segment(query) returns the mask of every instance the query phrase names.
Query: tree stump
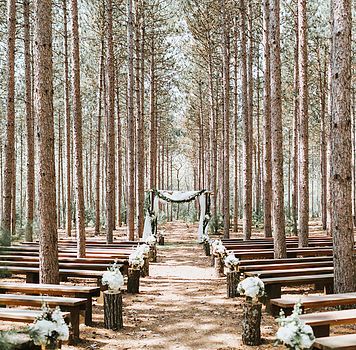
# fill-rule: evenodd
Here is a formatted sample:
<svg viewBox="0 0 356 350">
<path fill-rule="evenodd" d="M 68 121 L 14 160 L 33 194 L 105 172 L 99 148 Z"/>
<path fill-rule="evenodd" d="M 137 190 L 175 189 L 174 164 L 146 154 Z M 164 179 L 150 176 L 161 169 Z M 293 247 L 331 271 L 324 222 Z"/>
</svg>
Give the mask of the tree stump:
<svg viewBox="0 0 356 350">
<path fill-rule="evenodd" d="M 150 248 L 149 257 L 151 262 L 157 262 L 157 248 L 155 244 L 154 246 L 150 246 Z"/>
<path fill-rule="evenodd" d="M 117 330 L 123 328 L 122 304 L 122 293 L 109 293 L 109 291 L 104 291 L 104 320 L 105 328 L 108 329 Z"/>
<path fill-rule="evenodd" d="M 214 267 L 215 265 L 215 255 L 211 254 L 211 266 Z"/>
<path fill-rule="evenodd" d="M 210 250 L 210 246 L 209 242 L 203 242 L 203 248 L 206 256 L 210 256 L 211 254 Z"/>
<path fill-rule="evenodd" d="M 262 303 L 257 303 L 245 302 L 243 305 L 243 311 L 242 334 L 242 341 L 244 345 L 256 346 L 261 344 L 261 333 L 260 329 L 261 321 Z"/>
<path fill-rule="evenodd" d="M 144 264 L 142 268 L 141 269 L 141 277 L 144 277 L 149 276 L 149 257 L 144 257 Z"/>
<path fill-rule="evenodd" d="M 215 256 L 214 263 L 216 275 L 219 277 L 221 277 L 225 276 L 224 273 L 224 263 L 221 257 L 219 256 Z"/>
<path fill-rule="evenodd" d="M 129 268 L 128 271 L 127 291 L 127 293 L 135 294 L 139 293 L 139 285 L 140 275 L 140 271 L 139 269 L 135 269 Z"/>
<path fill-rule="evenodd" d="M 226 273 L 227 281 L 227 297 L 231 298 L 238 297 L 239 295 L 238 291 L 237 293 L 237 288 L 238 284 L 240 281 L 240 275 L 239 271 L 230 271 Z"/>
<path fill-rule="evenodd" d="M 158 240 L 158 244 L 160 245 L 164 245 L 164 236 L 163 235 L 159 235 Z"/>
</svg>

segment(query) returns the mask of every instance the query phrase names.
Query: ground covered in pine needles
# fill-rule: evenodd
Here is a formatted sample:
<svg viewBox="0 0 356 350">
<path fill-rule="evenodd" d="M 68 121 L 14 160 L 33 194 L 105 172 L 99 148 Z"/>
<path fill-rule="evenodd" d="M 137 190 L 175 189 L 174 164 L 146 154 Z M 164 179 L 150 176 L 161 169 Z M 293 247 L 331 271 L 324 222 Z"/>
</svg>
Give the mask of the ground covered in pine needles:
<svg viewBox="0 0 356 350">
<path fill-rule="evenodd" d="M 104 330 L 102 297 L 97 300 L 93 309 L 93 317 L 94 323 L 92 327 L 88 327 L 82 324 L 80 330 L 81 342 L 74 346 L 65 345 L 61 348 L 65 350 L 80 349 L 122 350 L 127 349 L 203 350 L 213 349 L 218 350 L 253 349 L 284 349 L 284 347 L 274 345 L 274 336 L 277 330 L 275 319 L 263 312 L 262 329 L 263 344 L 258 347 L 251 347 L 243 346 L 241 342 L 242 306 L 243 298 L 227 299 L 226 294 L 226 283 L 224 278 L 216 278 L 211 263 L 211 259 L 204 255 L 202 247 L 196 243 L 197 229 L 196 225 L 190 225 L 183 223 L 171 223 L 161 227 L 165 232 L 165 246 L 158 246 L 158 263 L 150 263 L 150 276 L 141 280 L 140 295 L 123 294 L 124 312 L 124 329 L 117 331 Z M 355 333 L 356 327 L 333 327 L 334 334 L 341 333 Z M 287 289 L 290 294 L 311 292 L 306 285 L 303 291 L 296 289 Z M 4 323 L 1 328 L 7 328 L 14 325 Z M 118 235 L 125 233 L 121 231 Z"/>
</svg>

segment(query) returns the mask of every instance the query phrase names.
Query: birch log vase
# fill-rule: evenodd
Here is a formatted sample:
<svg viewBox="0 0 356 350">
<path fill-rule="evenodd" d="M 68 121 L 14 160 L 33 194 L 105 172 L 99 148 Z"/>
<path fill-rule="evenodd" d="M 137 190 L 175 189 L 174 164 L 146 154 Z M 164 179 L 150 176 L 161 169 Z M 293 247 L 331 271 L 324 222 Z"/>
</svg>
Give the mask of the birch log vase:
<svg viewBox="0 0 356 350">
<path fill-rule="evenodd" d="M 209 242 L 205 241 L 203 243 L 203 248 L 206 256 L 210 256 L 211 254 L 210 250 L 210 246 Z"/>
<path fill-rule="evenodd" d="M 140 273 L 141 275 L 140 269 L 136 269 L 130 268 L 128 270 L 127 293 L 135 294 L 139 293 L 139 289 Z"/>
<path fill-rule="evenodd" d="M 260 328 L 261 324 L 261 320 L 262 304 L 260 303 L 254 303 L 246 301 L 243 305 L 243 311 L 242 334 L 242 341 L 244 345 L 257 346 L 261 344 L 261 332 Z"/>
<path fill-rule="evenodd" d="M 230 298 L 238 297 L 240 295 L 237 290 L 238 283 L 240 282 L 240 272 L 236 270 L 231 270 L 226 273 L 227 280 L 227 297 Z"/>
<path fill-rule="evenodd" d="M 150 262 L 157 262 L 157 249 L 156 245 L 152 245 L 154 246 L 150 246 L 149 258 Z"/>
<path fill-rule="evenodd" d="M 122 292 L 116 293 L 111 293 L 108 291 L 104 291 L 104 324 L 106 329 L 117 330 L 123 328 L 122 303 Z"/>
<path fill-rule="evenodd" d="M 217 277 L 221 277 L 225 276 L 224 273 L 224 262 L 220 255 L 215 255 L 214 261 L 215 271 Z"/>
<path fill-rule="evenodd" d="M 149 276 L 149 256 L 145 257 L 144 258 L 144 264 L 142 268 L 141 269 L 141 277 L 145 277 Z"/>
</svg>

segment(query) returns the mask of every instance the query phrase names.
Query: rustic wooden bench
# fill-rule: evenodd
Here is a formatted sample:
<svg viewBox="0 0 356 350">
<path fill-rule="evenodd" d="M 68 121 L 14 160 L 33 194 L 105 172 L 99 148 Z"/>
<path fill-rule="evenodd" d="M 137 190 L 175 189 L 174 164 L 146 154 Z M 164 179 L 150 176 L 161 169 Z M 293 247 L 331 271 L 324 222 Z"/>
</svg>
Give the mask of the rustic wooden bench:
<svg viewBox="0 0 356 350">
<path fill-rule="evenodd" d="M 311 257 L 295 258 L 273 259 L 256 259 L 240 260 L 240 266 L 260 265 L 271 264 L 295 263 L 299 262 L 301 263 L 312 262 L 333 261 L 333 257 L 331 256 L 319 256 L 315 257 Z"/>
<path fill-rule="evenodd" d="M 264 299 L 266 306 L 267 311 L 271 310 L 270 309 L 270 299 L 281 298 L 281 286 L 291 286 L 307 284 L 316 284 L 319 286 L 323 285 L 325 289 L 325 292 L 329 294 L 333 292 L 333 282 L 334 274 L 322 274 L 320 275 L 312 275 L 292 276 L 282 277 L 262 278 L 263 283 L 264 281 L 266 295 Z"/>
<path fill-rule="evenodd" d="M 277 270 L 266 270 L 252 271 L 248 271 L 244 272 L 244 275 L 248 277 L 251 276 L 259 276 L 260 278 L 279 277 L 297 276 L 306 275 L 316 275 L 333 273 L 334 269 L 332 265 L 328 267 L 318 267 L 289 269 Z"/>
<path fill-rule="evenodd" d="M 292 310 L 295 303 L 301 302 L 303 309 L 306 308 L 310 309 L 317 308 L 331 307 L 343 305 L 351 305 L 356 304 L 356 292 L 354 293 L 331 294 L 325 295 L 314 295 L 292 296 L 284 297 L 270 300 L 271 308 L 271 313 L 275 316 L 279 314 L 280 309 L 284 310 L 286 314 L 290 314 Z"/>
<path fill-rule="evenodd" d="M 241 273 L 245 273 L 250 271 L 273 270 L 281 270 L 296 269 L 303 268 L 326 267 L 332 267 L 333 265 L 333 261 L 331 260 L 326 260 L 324 261 L 301 262 L 295 262 L 275 264 L 255 265 L 239 265 L 239 270 Z"/>
<path fill-rule="evenodd" d="M 69 277 L 83 278 L 90 279 L 96 279 L 97 285 L 103 288 L 101 282 L 103 271 L 90 270 L 68 269 L 59 269 L 60 278 L 65 279 Z M 26 275 L 26 282 L 31 283 L 39 283 L 39 267 L 27 267 L 5 266 L 0 268 L 0 273 L 9 273 L 13 274 Z"/>
<path fill-rule="evenodd" d="M 345 335 L 341 335 L 329 337 L 325 337 L 317 338 L 313 345 L 313 349 L 328 350 L 355 350 L 356 348 L 356 334 L 347 334 Z"/>
<path fill-rule="evenodd" d="M 313 328 L 313 331 L 316 338 L 323 337 L 328 337 L 330 333 L 330 326 L 333 325 L 352 324 L 356 323 L 356 309 L 347 309 L 349 310 L 331 311 L 323 312 L 306 314 L 300 315 L 300 319 Z"/>
<path fill-rule="evenodd" d="M 42 314 L 42 311 L 38 310 L 32 310 L 13 308 L 0 308 L 0 320 L 4 321 L 17 322 L 30 323 L 34 322 L 34 320 Z M 70 320 L 70 313 L 68 312 L 62 312 L 62 315 L 68 324 Z"/>
<path fill-rule="evenodd" d="M 20 306 L 41 307 L 45 303 L 51 308 L 59 306 L 62 311 L 68 311 L 70 315 L 71 322 L 74 339 L 79 339 L 79 320 L 80 310 L 86 310 L 86 299 L 76 298 L 59 297 L 49 296 L 34 296 L 30 295 L 8 294 L 0 294 L 0 305 L 5 306 Z"/>
<path fill-rule="evenodd" d="M 21 283 L 0 282 L 0 293 L 22 293 L 38 295 L 66 296 L 70 296 L 78 298 L 84 298 L 86 301 L 85 324 L 89 326 L 92 324 L 92 298 L 100 296 L 100 287 L 80 286 L 76 286 L 60 284 L 61 285 L 51 284 L 43 284 Z"/>
</svg>

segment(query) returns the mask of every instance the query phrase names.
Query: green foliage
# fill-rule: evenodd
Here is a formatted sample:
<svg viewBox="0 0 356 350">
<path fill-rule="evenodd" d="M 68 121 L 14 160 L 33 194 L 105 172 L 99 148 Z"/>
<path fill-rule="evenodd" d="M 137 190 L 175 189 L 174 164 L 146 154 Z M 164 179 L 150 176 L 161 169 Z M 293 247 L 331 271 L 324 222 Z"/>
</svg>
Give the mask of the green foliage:
<svg viewBox="0 0 356 350">
<path fill-rule="evenodd" d="M 94 208 L 86 208 L 85 211 L 85 223 L 87 227 L 94 227 L 95 225 L 95 212 Z"/>
<path fill-rule="evenodd" d="M 210 221 L 209 224 L 210 231 L 216 234 L 224 227 L 223 216 L 220 214 L 222 213 L 218 213 L 212 216 Z"/>
<path fill-rule="evenodd" d="M 263 228 L 264 222 L 264 213 L 261 209 L 259 213 L 258 213 L 255 211 L 253 212 L 252 217 L 252 225 L 256 228 Z"/>
</svg>

